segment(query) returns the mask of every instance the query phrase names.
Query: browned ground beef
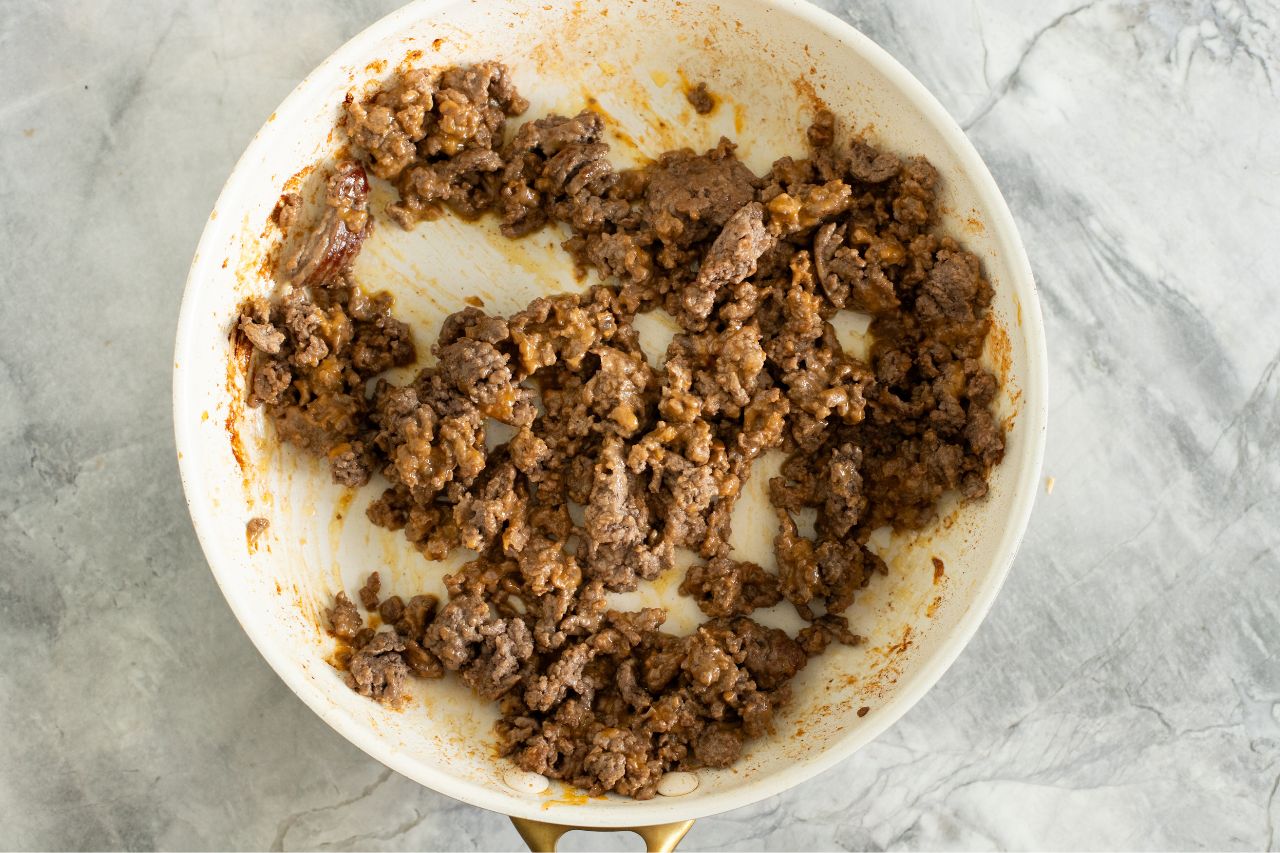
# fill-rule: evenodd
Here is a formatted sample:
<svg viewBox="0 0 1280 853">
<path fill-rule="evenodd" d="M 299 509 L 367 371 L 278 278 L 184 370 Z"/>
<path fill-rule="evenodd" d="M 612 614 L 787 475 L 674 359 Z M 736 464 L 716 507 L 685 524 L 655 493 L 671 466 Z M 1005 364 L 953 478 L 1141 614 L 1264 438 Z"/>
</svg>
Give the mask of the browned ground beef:
<svg viewBox="0 0 1280 853">
<path fill-rule="evenodd" d="M 479 556 L 445 579 L 449 598 L 383 596 L 376 572 L 357 596 L 383 627 L 376 633 L 342 591 L 328 615 L 353 689 L 398 705 L 407 679 L 455 673 L 479 695 L 501 703 L 500 749 L 523 768 L 599 791 L 650 798 L 665 771 L 731 765 L 748 739 L 768 733 L 793 676 L 831 643 L 858 643 L 843 612 L 884 564 L 865 544 L 878 527 L 917 528 L 932 521 L 944 491 L 980 498 L 1004 448 L 1003 429 L 991 410 L 998 382 L 980 363 L 991 294 L 977 258 L 937 231 L 937 173 L 923 158 L 900 159 L 860 141 L 838 146 L 835 116 L 822 110 L 807 133 L 808 156 L 781 158 L 763 177 L 751 173 L 725 139 L 709 152 L 671 151 L 639 171 L 613 168 L 596 113 L 538 118 L 506 133 L 505 121 L 526 108 L 501 64 L 488 63 L 439 73 L 405 72 L 367 100 L 348 100 L 346 124 L 355 157 L 333 171 L 323 212 L 300 241 L 278 299 L 245 303 L 238 328 L 256 350 L 249 403 L 264 407 L 280 439 L 327 460 L 336 482 L 359 487 L 379 473 L 387 483 L 367 513 L 374 523 L 399 530 L 430 560 L 465 546 Z M 448 318 L 431 348 L 435 360 L 402 386 L 379 375 L 418 359 L 409 329 L 392 316 L 390 296 L 365 293 L 350 276 L 351 263 L 371 225 L 366 168 L 399 189 L 388 214 L 406 228 L 447 208 L 465 217 L 491 211 L 513 237 L 558 220 L 573 230 L 565 248 L 604 282 L 576 294 L 540 298 L 507 318 L 466 307 Z M 730 516 L 756 457 L 772 448 L 788 455 L 768 490 L 779 520 L 774 570 L 729 557 Z M 711 618 L 689 637 L 661 631 L 666 611 L 617 612 L 604 597 L 671 571 L 677 546 L 701 555 L 680 586 Z M 660 307 L 681 325 L 659 368 L 650 367 L 631 321 Z M 829 321 L 842 308 L 872 315 L 870 362 L 845 353 Z M 750 613 L 786 599 L 809 624 L 796 638 L 752 621 Z M 485 431 L 491 419 L 515 429 L 512 439 L 486 450 Z M 813 538 L 800 534 L 795 519 L 804 510 L 816 514 Z M 580 525 L 567 512 L 571 501 L 585 508 Z"/>
<path fill-rule="evenodd" d="M 705 82 L 700 82 L 695 86 L 687 89 L 685 93 L 686 100 L 693 106 L 696 113 L 702 115 L 709 114 L 715 107 L 715 99 L 709 91 Z"/>
</svg>

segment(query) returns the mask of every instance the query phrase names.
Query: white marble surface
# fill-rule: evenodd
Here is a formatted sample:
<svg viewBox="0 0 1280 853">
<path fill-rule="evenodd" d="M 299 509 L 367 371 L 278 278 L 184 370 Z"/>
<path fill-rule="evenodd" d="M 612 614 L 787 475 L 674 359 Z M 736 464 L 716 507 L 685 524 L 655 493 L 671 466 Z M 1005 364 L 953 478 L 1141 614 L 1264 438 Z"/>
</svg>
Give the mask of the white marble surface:
<svg viewBox="0 0 1280 853">
<path fill-rule="evenodd" d="M 1002 186 L 1021 226 L 1041 287 L 1051 347 L 1052 410 L 1046 470 L 1057 486 L 1040 500 L 1010 583 L 972 645 L 937 687 L 890 732 L 844 765 L 774 800 L 697 823 L 684 849 L 911 848 L 1276 848 L 1280 840 L 1280 326 L 1280 6 L 1275 0 L 971 0 L 825 1 L 912 68 L 966 127 Z M 516 849 L 519 840 L 504 818 L 461 805 L 385 770 L 319 722 L 281 683 L 250 646 L 211 580 L 186 516 L 173 454 L 168 398 L 173 333 L 184 273 L 217 191 L 251 134 L 299 78 L 341 42 L 394 6 L 395 0 L 1 3 L 0 14 L 0 300 L 0 848 Z M 570 848 L 639 849 L 636 838 L 577 835 Z"/>
</svg>

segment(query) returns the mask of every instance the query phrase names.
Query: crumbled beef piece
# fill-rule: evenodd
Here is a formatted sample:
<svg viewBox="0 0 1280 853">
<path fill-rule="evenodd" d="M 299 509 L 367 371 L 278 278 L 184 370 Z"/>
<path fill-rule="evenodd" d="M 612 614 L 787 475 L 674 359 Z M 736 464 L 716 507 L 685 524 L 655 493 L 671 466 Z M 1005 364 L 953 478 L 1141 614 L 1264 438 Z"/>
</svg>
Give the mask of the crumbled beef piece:
<svg viewBox="0 0 1280 853">
<path fill-rule="evenodd" d="M 376 609 L 385 624 L 394 624 L 404 616 L 404 603 L 402 598 L 398 595 L 394 595 L 381 602 Z"/>
<path fill-rule="evenodd" d="M 851 144 L 850 174 L 857 180 L 870 184 L 882 183 L 897 175 L 901 166 L 900 160 L 891 153 L 882 152 L 861 140 L 854 140 Z"/>
<path fill-rule="evenodd" d="M 1001 460 L 1004 450 L 1004 431 L 989 411 L 983 408 L 971 407 L 965 429 L 965 436 L 972 454 L 980 458 L 987 467 L 992 467 Z M 986 478 L 978 478 L 976 482 L 972 479 L 967 478 L 962 488 L 968 498 L 981 497 L 986 491 Z"/>
<path fill-rule="evenodd" d="M 368 208 L 369 187 L 364 166 L 349 160 L 339 164 L 327 186 L 324 213 L 319 224 L 300 245 L 288 263 L 287 274 L 299 287 L 322 286 L 331 283 L 353 262 L 372 226 Z"/>
<path fill-rule="evenodd" d="M 726 768 L 736 761 L 742 751 L 744 736 L 740 728 L 727 723 L 715 723 L 707 728 L 693 744 L 694 755 L 700 764 L 713 768 Z"/>
<path fill-rule="evenodd" d="M 339 591 L 335 597 L 334 606 L 326 611 L 327 618 L 330 624 L 330 630 L 337 637 L 344 640 L 350 640 L 356 636 L 363 623 L 354 605 L 344 592 Z"/>
<path fill-rule="evenodd" d="M 370 503 L 366 511 L 367 516 L 375 525 L 392 530 L 402 530 L 408 522 L 411 510 L 411 499 L 407 489 L 400 487 L 386 489 L 382 495 Z"/>
<path fill-rule="evenodd" d="M 673 556 L 670 544 L 655 544 L 647 533 L 649 526 L 649 512 L 636 477 L 629 471 L 623 458 L 621 441 L 614 436 L 605 440 L 596 469 L 589 502 L 585 510 L 587 576 L 600 579 L 609 590 L 618 591 L 634 589 L 638 579 L 651 580 L 672 564 Z"/>
<path fill-rule="evenodd" d="M 820 108 L 808 130 L 806 158 L 781 158 L 758 180 L 724 140 L 709 152 L 670 151 L 642 168 L 617 170 L 610 161 L 603 116 L 591 111 L 524 122 L 504 144 L 504 121 L 527 108 L 500 64 L 484 63 L 435 73 L 408 70 L 345 109 L 352 154 L 398 193 L 386 213 L 407 228 L 448 211 L 467 218 L 490 213 L 513 238 L 552 223 L 569 231 L 563 246 L 582 273 L 593 267 L 602 280 L 581 293 L 541 297 L 507 318 L 469 306 L 446 319 L 431 350 L 436 362 L 399 385 L 378 374 L 416 361 L 415 341 L 385 293 L 365 293 L 350 266 L 369 227 L 367 180 L 354 160 L 339 165 L 318 218 L 296 243 L 292 277 L 275 303 L 247 300 L 233 329 L 253 346 L 249 403 L 264 408 L 280 439 L 327 461 L 335 481 L 360 486 L 380 472 L 390 483 L 368 509 L 370 521 L 403 534 L 429 560 L 472 548 L 476 557 L 443 580 L 449 597 L 385 595 L 375 572 L 358 593 L 366 611 L 378 611 L 379 634 L 342 592 L 326 614 L 349 685 L 387 704 L 401 703 L 407 678 L 453 677 L 499 705 L 499 749 L 519 766 L 587 789 L 649 799 L 666 771 L 731 765 L 751 739 L 771 733 L 800 668 L 832 643 L 859 644 L 846 614 L 857 592 L 888 568 L 865 544 L 876 528 L 917 529 L 933 521 L 945 492 L 978 499 L 1004 453 L 1004 426 L 993 411 L 1000 383 L 982 364 L 992 292 L 977 258 L 936 230 L 939 175 L 924 158 L 900 159 L 859 140 L 837 145 L 837 116 Z M 760 455 L 778 447 L 787 457 L 767 490 L 780 522 L 774 545 L 776 569 L 730 558 L 731 512 Z M 673 566 L 677 546 L 700 554 L 679 587 L 711 617 L 688 637 L 662 633 L 665 610 L 610 610 L 608 593 L 633 589 Z M 680 326 L 656 370 L 631 321 L 658 307 Z M 843 309 L 872 315 L 868 364 L 843 351 L 831 321 Z M 746 615 L 786 599 L 808 624 L 793 638 Z M 282 201 L 275 216 L 283 231 L 300 210 Z M 486 440 L 490 418 L 506 423 L 507 440 Z M 814 516 L 812 536 L 799 534 L 799 513 Z"/>
<path fill-rule="evenodd" d="M 270 521 L 263 517 L 253 517 L 246 524 L 246 541 L 251 550 L 255 547 L 258 541 L 263 534 L 269 527 Z"/>
<path fill-rule="evenodd" d="M 469 493 L 454 506 L 453 514 L 463 546 L 478 551 L 485 551 L 503 531 L 516 515 L 522 502 L 522 496 L 516 489 L 516 469 L 511 463 L 507 462 L 484 470 L 482 477 L 485 482 Z"/>
<path fill-rule="evenodd" d="M 565 201 L 548 197 L 556 188 L 563 190 L 571 172 L 570 159 L 585 167 L 583 152 L 600 150 L 592 146 L 602 137 L 603 121 L 595 112 L 585 111 L 572 118 L 555 115 L 523 123 L 502 153 L 505 161 L 498 203 L 504 235 L 514 237 L 529 233 L 544 225 L 551 216 L 552 201 Z M 596 177 L 603 177 L 599 171 L 605 161 L 596 156 L 593 167 L 586 168 L 581 183 L 589 183 L 595 169 Z M 567 150 L 568 154 L 557 161 L 554 167 L 549 163 Z M 553 186 L 555 175 L 559 178 L 558 187 Z"/>
<path fill-rule="evenodd" d="M 381 581 L 380 572 L 371 572 L 366 581 L 365 585 L 358 590 L 358 597 L 364 607 L 367 611 L 374 611 L 378 609 L 379 601 L 379 595 L 381 587 Z"/>
<path fill-rule="evenodd" d="M 721 482 L 725 476 L 724 466 L 719 459 L 716 464 L 696 464 L 684 457 L 673 454 L 663 461 L 662 478 L 659 493 L 667 510 L 665 536 L 668 541 L 700 552 L 715 553 L 721 549 L 708 542 L 708 512 L 715 502 L 721 498 Z"/>
<path fill-rule="evenodd" d="M 845 537 L 857 523 L 866 500 L 862 495 L 862 479 L 858 470 L 862 457 L 862 449 L 846 442 L 836 448 L 830 456 L 823 485 L 826 496 L 823 508 L 822 519 L 824 528 L 837 537 Z"/>
<path fill-rule="evenodd" d="M 775 551 L 782 591 L 785 597 L 798 607 L 807 607 L 815 596 L 814 590 L 820 585 L 814 542 L 799 535 L 794 521 L 785 510 L 779 509 L 777 513 L 780 525 L 779 531 L 775 538 Z M 802 615 L 810 615 L 807 609 L 801 611 Z"/>
<path fill-rule="evenodd" d="M 809 144 L 814 149 L 830 148 L 834 144 L 836 133 L 836 118 L 833 112 L 825 108 L 821 108 L 816 113 L 805 135 Z"/>
<path fill-rule="evenodd" d="M 709 91 L 705 81 L 700 81 L 696 86 L 686 89 L 685 94 L 686 99 L 698 115 L 707 115 L 715 109 L 715 99 Z"/>
<path fill-rule="evenodd" d="M 332 478 L 334 482 L 347 487 L 359 487 L 367 484 L 372 473 L 372 467 L 362 441 L 340 443 L 329 451 L 328 458 Z"/>
<path fill-rule="evenodd" d="M 439 600 L 435 595 L 419 595 L 411 596 L 410 601 L 403 605 L 399 618 L 392 621 L 398 632 L 403 636 L 409 639 L 416 640 L 422 637 L 426 627 L 433 619 L 438 609 Z"/>
<path fill-rule="evenodd" d="M 354 324 L 351 348 L 351 364 L 357 373 L 365 377 L 373 376 L 391 368 L 412 364 L 418 356 L 409 326 L 391 315 L 392 298 L 386 291 L 368 295 L 356 288 L 352 288 L 347 307 Z"/>
<path fill-rule="evenodd" d="M 828 614 L 840 614 L 852 604 L 855 592 L 865 584 L 872 574 L 883 569 L 883 562 L 863 545 L 854 540 L 830 538 L 830 531 L 820 529 L 817 543 L 800 535 L 794 521 L 786 510 L 780 508 L 777 512 L 780 526 L 774 543 L 783 595 L 794 604 L 801 615 L 811 621 L 815 617 L 811 606 L 815 602 L 821 602 Z"/>
<path fill-rule="evenodd" d="M 743 413 L 743 428 L 738 437 L 739 450 L 744 461 L 748 463 L 765 451 L 779 446 L 783 441 L 787 417 L 790 413 L 790 405 L 779 388 L 759 388 Z"/>
<path fill-rule="evenodd" d="M 490 699 L 496 699 L 520 683 L 524 665 L 533 655 L 534 645 L 529 627 L 522 619 L 514 618 L 499 620 L 487 629 L 480 653 L 474 662 L 463 668 L 460 674 L 464 683 L 481 696 Z"/>
<path fill-rule="evenodd" d="M 489 621 L 490 607 L 486 602 L 474 595 L 455 597 L 444 607 L 428 629 L 425 641 L 427 647 L 431 649 L 448 669 L 457 670 L 475 657 L 473 646 L 483 639 L 480 629 Z"/>
<path fill-rule="evenodd" d="M 402 182 L 403 189 L 417 199 L 412 207 L 402 206 L 405 211 L 420 215 L 439 202 L 447 203 L 460 216 L 474 218 L 494 204 L 491 176 L 503 169 L 503 161 L 497 152 L 487 149 L 468 149 L 443 162 L 411 167 Z"/>
<path fill-rule="evenodd" d="M 376 177 L 391 181 L 418 157 L 417 144 L 426 134 L 427 117 L 434 104 L 434 82 L 425 70 L 415 69 L 404 74 L 391 86 L 376 93 L 371 99 L 363 100 L 348 97 L 346 104 L 346 129 L 354 144 L 371 158 L 371 168 Z"/>
<path fill-rule="evenodd" d="M 696 155 L 687 150 L 662 154 L 653 168 L 645 198 L 648 217 L 653 229 L 663 242 L 685 245 L 719 232 L 734 213 L 753 200 L 755 177 L 733 154 L 735 146 L 723 137 L 718 146 L 704 155 Z"/>
<path fill-rule="evenodd" d="M 582 774 L 573 781 L 597 795 L 610 790 L 639 799 L 652 798 L 662 773 L 661 764 L 648 756 L 647 744 L 633 732 L 610 727 L 597 732 L 592 739 L 592 745 L 582 761 Z"/>
<path fill-rule="evenodd" d="M 808 658 L 822 654 L 833 641 L 849 646 L 858 646 L 863 639 L 850 631 L 847 618 L 842 615 L 827 614 L 816 619 L 798 633 L 796 642 Z"/>
<path fill-rule="evenodd" d="M 404 485 L 419 504 L 426 504 L 453 481 L 471 482 L 483 471 L 486 459 L 483 418 L 479 410 L 468 400 L 439 387 L 438 375 L 428 378 L 437 393 L 429 395 L 432 403 L 418 405 L 411 414 L 383 427 L 381 437 L 392 463 L 384 470 L 394 482 Z"/>
<path fill-rule="evenodd" d="M 302 207 L 302 200 L 300 195 L 295 192 L 287 191 L 282 193 L 273 209 L 271 217 L 282 231 L 287 233 L 299 218 Z"/>
<path fill-rule="evenodd" d="M 593 346 L 612 337 L 617 328 L 617 319 L 606 305 L 597 300 L 568 294 L 551 297 L 539 297 L 523 310 L 512 316 L 509 321 L 510 336 L 518 351 L 518 375 L 522 378 L 544 368 L 559 364 L 575 372 L 581 367 L 582 361 Z"/>
<path fill-rule="evenodd" d="M 405 683 L 409 670 L 400 653 L 406 648 L 403 640 L 394 631 L 384 631 L 376 634 L 352 655 L 347 665 L 347 680 L 349 685 L 361 695 L 368 696 L 392 707 L 397 707 L 403 702 Z"/>
<path fill-rule="evenodd" d="M 599 270 L 602 276 L 611 276 L 635 285 L 648 283 L 654 273 L 654 264 L 652 255 L 641 238 L 631 234 L 602 232 L 590 235 L 585 241 L 582 256 Z"/>
<path fill-rule="evenodd" d="M 704 257 L 694 282 L 685 287 L 682 297 L 682 307 L 689 317 L 701 322 L 707 319 L 721 290 L 736 285 L 754 273 L 760 256 L 772 246 L 774 239 L 766 230 L 763 223 L 764 209 L 759 203 L 754 202 L 742 207 L 730 217 Z"/>
<path fill-rule="evenodd" d="M 832 180 L 823 184 L 805 185 L 794 194 L 785 192 L 774 197 L 767 204 L 772 229 L 780 235 L 789 236 L 808 230 L 845 212 L 852 205 L 852 191 L 849 185 L 839 180 Z"/>
<path fill-rule="evenodd" d="M 508 357 L 491 344 L 469 338 L 464 338 L 437 351 L 441 378 L 477 406 L 483 415 L 513 425 L 526 425 L 532 422 L 535 412 L 532 400 L 533 392 L 515 384 L 508 362 Z"/>
<path fill-rule="evenodd" d="M 525 425 L 511 439 L 508 446 L 512 461 L 516 468 L 527 476 L 535 474 L 541 464 L 545 462 L 550 456 L 550 449 L 546 441 L 534 434 L 529 427 Z"/>
<path fill-rule="evenodd" d="M 771 479 L 769 484 L 770 502 L 775 508 L 793 511 L 820 505 L 824 499 L 819 490 L 819 471 L 811 467 L 808 453 L 796 452 L 787 457 L 781 466 L 779 476 Z"/>
<path fill-rule="evenodd" d="M 601 346 L 594 350 L 600 361 L 599 370 L 583 386 L 582 399 L 602 421 L 607 422 L 611 430 L 624 437 L 634 435 L 644 423 L 645 410 L 649 407 L 648 391 L 653 381 L 653 371 L 641 355 L 621 351 L 613 347 Z"/>
<path fill-rule="evenodd" d="M 434 80 L 423 70 L 408 71 L 391 85 L 362 100 L 349 96 L 346 106 L 346 127 L 353 144 L 370 155 L 372 172 L 378 177 L 396 182 L 400 199 L 388 207 L 388 214 L 406 229 L 418 221 L 436 217 L 442 202 L 464 216 L 475 216 L 495 205 L 504 163 L 499 153 L 506 118 L 523 112 L 528 105 L 511 84 L 503 64 L 488 62 L 464 68 L 448 68 Z"/>
<path fill-rule="evenodd" d="M 283 400 L 284 395 L 293 382 L 293 375 L 287 363 L 277 360 L 267 360 L 260 362 L 254 371 L 251 389 L 248 402 L 251 407 L 280 404 Z"/>
<path fill-rule="evenodd" d="M 582 672 L 594 655 L 590 644 L 580 643 L 566 648 L 547 670 L 546 674 L 535 677 L 527 687 L 524 698 L 528 707 L 535 711 L 546 711 L 561 702 L 570 690 L 589 701 L 596 687 Z"/>
<path fill-rule="evenodd" d="M 277 355 L 285 341 L 285 335 L 271 324 L 270 307 L 266 300 L 260 297 L 253 297 L 242 304 L 239 319 L 239 328 L 256 350 L 271 355 Z"/>
<path fill-rule="evenodd" d="M 679 590 L 681 594 L 695 598 L 701 610 L 709 616 L 747 615 L 757 608 L 774 606 L 782 599 L 778 578 L 755 563 L 733 560 L 726 557 L 717 557 L 708 563 L 691 565 Z"/>
<path fill-rule="evenodd" d="M 760 689 L 770 691 L 783 687 L 807 662 L 804 654 L 797 644 L 782 630 L 764 626 L 746 617 L 738 616 L 731 618 L 712 619 L 706 625 L 706 630 L 733 637 L 737 657 Z"/>
<path fill-rule="evenodd" d="M 402 657 L 411 675 L 415 677 L 433 679 L 444 677 L 445 669 L 437 657 L 412 640 L 406 640 Z"/>
</svg>

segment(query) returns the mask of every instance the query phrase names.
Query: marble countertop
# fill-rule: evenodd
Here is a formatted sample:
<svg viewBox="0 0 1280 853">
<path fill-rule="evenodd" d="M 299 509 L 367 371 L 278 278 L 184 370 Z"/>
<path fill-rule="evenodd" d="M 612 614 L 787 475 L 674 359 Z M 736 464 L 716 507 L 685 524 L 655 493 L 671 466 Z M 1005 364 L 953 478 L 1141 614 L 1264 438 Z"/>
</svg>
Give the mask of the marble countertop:
<svg viewBox="0 0 1280 853">
<path fill-rule="evenodd" d="M 1280 5 L 1274 0 L 1009 0 L 860 2 L 824 0 L 910 67 L 965 126 L 1009 199 L 1039 279 L 1050 343 L 1052 400 L 1046 471 L 1056 485 L 1041 496 L 1011 579 L 976 639 L 939 685 L 894 728 L 846 763 L 780 797 L 695 824 L 684 849 L 1077 848 L 1276 849 L 1280 842 L 1280 237 Z M 218 189 L 254 131 L 296 82 L 336 46 L 396 5 L 396 0 L 70 2 L 0 6 L 0 76 L 8 93 L 0 115 L 0 631 L 0 848 L 516 849 L 520 841 L 505 818 L 462 805 L 389 772 L 326 727 L 275 676 L 246 639 L 209 575 L 181 499 L 169 414 L 171 352 L 182 281 Z M 576 835 L 568 848 L 637 849 L 634 837 Z"/>
</svg>

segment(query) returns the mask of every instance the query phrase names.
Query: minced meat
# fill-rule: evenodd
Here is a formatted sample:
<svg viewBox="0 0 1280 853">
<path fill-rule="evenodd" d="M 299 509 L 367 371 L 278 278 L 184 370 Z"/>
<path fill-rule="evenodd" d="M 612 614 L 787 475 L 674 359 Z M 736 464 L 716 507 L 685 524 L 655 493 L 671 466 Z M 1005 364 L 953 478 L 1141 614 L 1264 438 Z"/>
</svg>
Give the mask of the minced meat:
<svg viewBox="0 0 1280 853">
<path fill-rule="evenodd" d="M 1004 451 L 1004 428 L 991 411 L 999 382 L 981 363 L 992 292 L 977 258 L 937 229 L 938 174 L 924 158 L 900 158 L 859 139 L 842 142 L 836 115 L 820 109 L 804 138 L 806 157 L 781 157 L 764 176 L 752 173 L 725 138 L 708 152 L 671 151 L 639 170 L 613 167 L 601 115 L 546 116 L 506 129 L 527 107 L 502 64 L 490 62 L 440 72 L 406 71 L 368 97 L 347 99 L 344 123 L 353 156 L 333 169 L 319 217 L 298 237 L 276 300 L 252 299 L 243 305 L 235 329 L 255 350 L 248 402 L 264 409 L 280 439 L 327 461 L 336 482 L 359 487 L 380 476 L 383 492 L 368 508 L 371 522 L 399 531 L 430 560 L 465 546 L 478 556 L 444 580 L 450 597 L 386 595 L 376 571 L 357 594 L 378 632 L 343 591 L 326 614 L 348 682 L 358 692 L 397 707 L 410 679 L 454 674 L 481 696 L 500 703 L 499 745 L 520 767 L 599 792 L 651 798 L 666 771 L 731 766 L 750 740 L 770 733 L 794 675 L 832 643 L 859 643 L 845 613 L 860 590 L 888 568 L 866 544 L 877 528 L 916 529 L 934 521 L 944 492 L 979 499 Z M 491 213 L 512 238 L 558 222 L 572 233 L 564 245 L 581 269 L 595 268 L 602 281 L 581 292 L 540 298 L 507 318 L 466 306 L 444 321 L 429 364 L 398 386 L 381 374 L 416 363 L 419 351 L 387 294 L 365 292 L 352 275 L 351 264 L 379 213 L 408 228 L 447 210 L 468 218 Z M 758 455 L 772 448 L 787 458 L 767 489 L 779 521 L 771 567 L 731 557 L 730 516 Z M 671 572 L 677 547 L 700 554 L 679 588 L 711 618 L 688 637 L 662 631 L 665 610 L 615 611 L 605 597 Z M 634 317 L 661 307 L 680 325 L 657 370 L 640 344 Z M 873 344 L 865 362 L 844 350 L 830 322 L 841 309 L 870 313 Z M 755 622 L 750 614 L 785 602 L 809 623 L 795 638 Z M 371 209 L 367 173 L 393 184 L 398 198 L 382 211 Z M 291 194 L 277 209 L 281 227 L 300 226 L 299 200 Z M 701 86 L 688 95 L 698 112 L 713 102 Z M 802 512 L 814 518 L 812 537 L 799 532 Z M 487 441 L 498 422 L 511 438 Z"/>
</svg>

